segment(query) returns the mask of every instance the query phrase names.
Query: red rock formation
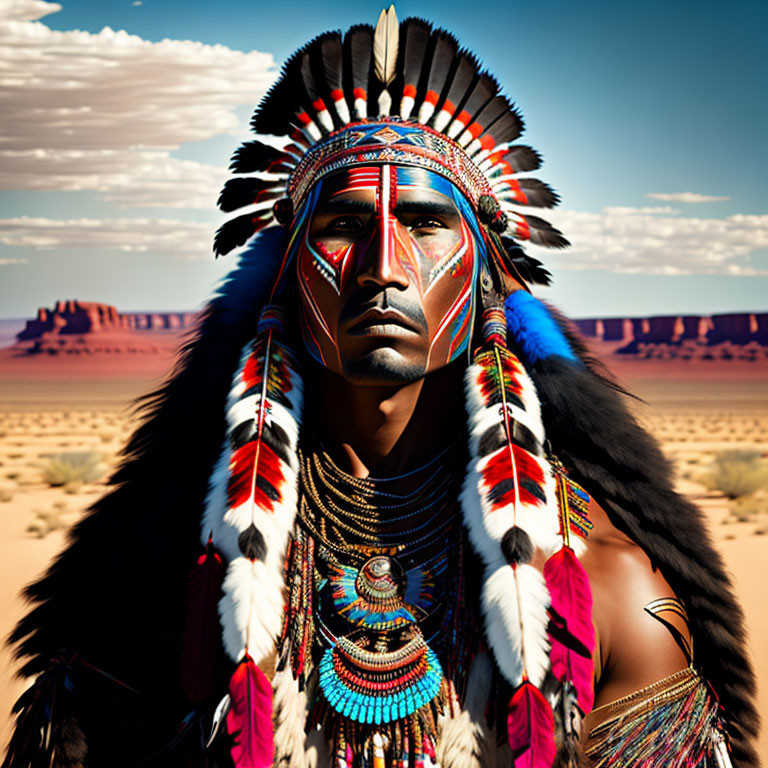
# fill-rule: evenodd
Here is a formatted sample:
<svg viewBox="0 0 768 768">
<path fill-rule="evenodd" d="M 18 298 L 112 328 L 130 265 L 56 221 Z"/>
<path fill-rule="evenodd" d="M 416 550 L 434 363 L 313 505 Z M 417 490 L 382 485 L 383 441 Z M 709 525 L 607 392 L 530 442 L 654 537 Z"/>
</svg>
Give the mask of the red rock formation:
<svg viewBox="0 0 768 768">
<path fill-rule="evenodd" d="M 16 350 L 22 354 L 98 354 L 102 353 L 127 354 L 166 354 L 168 349 L 176 346 L 179 333 L 194 322 L 195 315 L 191 313 L 119 313 L 115 307 L 102 303 L 68 300 L 56 302 L 54 309 L 40 308 L 35 319 L 27 321 L 26 327 L 17 336 Z"/>
</svg>

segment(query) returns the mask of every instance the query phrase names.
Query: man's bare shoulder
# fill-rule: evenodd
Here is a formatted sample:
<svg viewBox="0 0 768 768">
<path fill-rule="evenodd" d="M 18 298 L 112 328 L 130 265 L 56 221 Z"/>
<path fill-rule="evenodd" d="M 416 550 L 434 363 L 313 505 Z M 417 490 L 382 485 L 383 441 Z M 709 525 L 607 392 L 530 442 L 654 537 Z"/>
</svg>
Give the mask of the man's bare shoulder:
<svg viewBox="0 0 768 768">
<path fill-rule="evenodd" d="M 687 666 L 688 661 L 672 631 L 646 609 L 656 601 L 675 597 L 673 590 L 642 549 L 614 526 L 603 509 L 592 500 L 589 511 L 594 527 L 588 541 L 588 548 L 582 562 L 589 576 L 593 597 L 593 617 L 599 644 L 599 662 L 596 707 L 634 692 Z M 681 632 L 685 639 L 689 640 L 688 631 L 684 620 L 672 612 L 666 612 L 663 617 Z"/>
</svg>

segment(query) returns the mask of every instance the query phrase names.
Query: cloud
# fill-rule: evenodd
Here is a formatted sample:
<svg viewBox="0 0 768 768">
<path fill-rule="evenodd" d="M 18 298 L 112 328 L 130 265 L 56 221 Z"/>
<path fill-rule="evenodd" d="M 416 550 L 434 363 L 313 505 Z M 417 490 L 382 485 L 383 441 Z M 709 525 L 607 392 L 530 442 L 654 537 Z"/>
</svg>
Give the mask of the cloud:
<svg viewBox="0 0 768 768">
<path fill-rule="evenodd" d="M 132 218 L 122 219 L 91 219 L 87 218 L 63 220 L 29 217 L 0 219 L 0 243 L 10 246 L 31 248 L 40 251 L 87 248 L 109 251 L 148 253 L 192 259 L 212 259 L 213 226 L 205 223 L 167 219 Z"/>
<path fill-rule="evenodd" d="M 243 130 L 235 111 L 237 106 L 255 104 L 275 77 L 273 54 L 235 51 L 225 46 L 178 40 L 151 41 L 106 27 L 98 33 L 53 30 L 36 20 L 62 6 L 37 0 L 7 0 L 0 7 L 0 102 L 3 108 L 3 133 L 0 137 L 0 189 L 95 190 L 123 205 L 166 205 L 170 199 L 207 207 L 209 198 L 197 184 L 212 183 L 214 196 L 224 171 L 206 165 L 173 158 L 170 153 L 184 143 L 204 140 L 225 133 L 234 134 Z"/>
<path fill-rule="evenodd" d="M 63 7 L 59 4 L 42 0 L 5 0 L 0 8 L 0 20 L 17 21 L 35 21 L 47 15 L 60 11 Z"/>
<path fill-rule="evenodd" d="M 214 211 L 218 193 L 227 175 L 227 170 L 195 161 L 178 159 L 163 151 L 73 150 L 36 150 L 5 151 L 0 171 L 0 188 L 45 191 L 84 191 L 91 190 L 102 192 L 105 199 L 124 208 L 133 207 L 196 208 Z"/>
<path fill-rule="evenodd" d="M 752 254 L 768 246 L 768 215 L 751 215 L 739 214 L 724 218 L 699 218 L 679 216 L 673 208 L 667 216 L 655 209 L 612 207 L 597 213 L 566 211 L 550 211 L 547 218 L 571 240 L 572 247 L 556 257 L 550 252 L 542 257 L 551 263 L 555 257 L 559 269 L 603 269 L 613 272 L 669 275 L 708 274 L 752 276 L 768 276 L 768 269 L 757 267 L 752 262 Z"/>
<path fill-rule="evenodd" d="M 693 203 L 706 203 L 731 200 L 728 196 L 715 196 L 689 192 L 683 192 L 681 193 L 646 193 L 646 197 L 670 202 Z"/>
</svg>

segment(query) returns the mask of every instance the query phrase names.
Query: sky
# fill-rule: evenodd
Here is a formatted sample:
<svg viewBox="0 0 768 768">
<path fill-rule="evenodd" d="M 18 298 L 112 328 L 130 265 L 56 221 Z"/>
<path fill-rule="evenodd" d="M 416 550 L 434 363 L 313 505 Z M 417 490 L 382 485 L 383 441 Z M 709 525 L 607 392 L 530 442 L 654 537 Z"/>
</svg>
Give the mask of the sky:
<svg viewBox="0 0 768 768">
<path fill-rule="evenodd" d="M 166 0 L 0 0 L 0 318 L 25 317 L 64 298 L 112 303 L 121 311 L 192 310 L 201 306 L 234 263 L 232 255 L 214 260 L 211 237 L 223 218 L 214 207 L 232 151 L 248 136 L 248 117 L 290 53 L 319 32 L 377 20 L 382 1 Z M 632 3 L 609 0 L 551 0 L 466 3 L 410 0 L 395 4 L 400 19 L 417 14 L 451 30 L 491 69 L 526 118 L 523 139 L 542 153 L 546 162 L 536 175 L 556 188 L 564 200 L 558 209 L 542 213 L 573 242 L 564 253 L 528 246 L 554 273 L 554 287 L 539 293 L 575 317 L 768 310 L 768 147 L 764 139 L 768 113 L 767 3 L 754 1 L 660 0 Z"/>
</svg>

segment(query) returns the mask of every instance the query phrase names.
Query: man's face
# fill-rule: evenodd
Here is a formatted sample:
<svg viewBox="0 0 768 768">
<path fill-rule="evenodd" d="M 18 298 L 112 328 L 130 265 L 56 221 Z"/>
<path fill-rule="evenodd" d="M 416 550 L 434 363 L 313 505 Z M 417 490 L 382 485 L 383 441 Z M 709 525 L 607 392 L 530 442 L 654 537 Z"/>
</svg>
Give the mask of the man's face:
<svg viewBox="0 0 768 768">
<path fill-rule="evenodd" d="M 325 178 L 315 193 L 316 202 L 298 249 L 297 266 L 302 312 L 302 331 L 307 350 L 321 364 L 357 384 L 394 384 L 411 382 L 451 362 L 468 349 L 473 322 L 474 293 L 481 248 L 464 215 L 472 215 L 450 181 L 425 169 L 389 165 L 357 166 Z"/>
</svg>

